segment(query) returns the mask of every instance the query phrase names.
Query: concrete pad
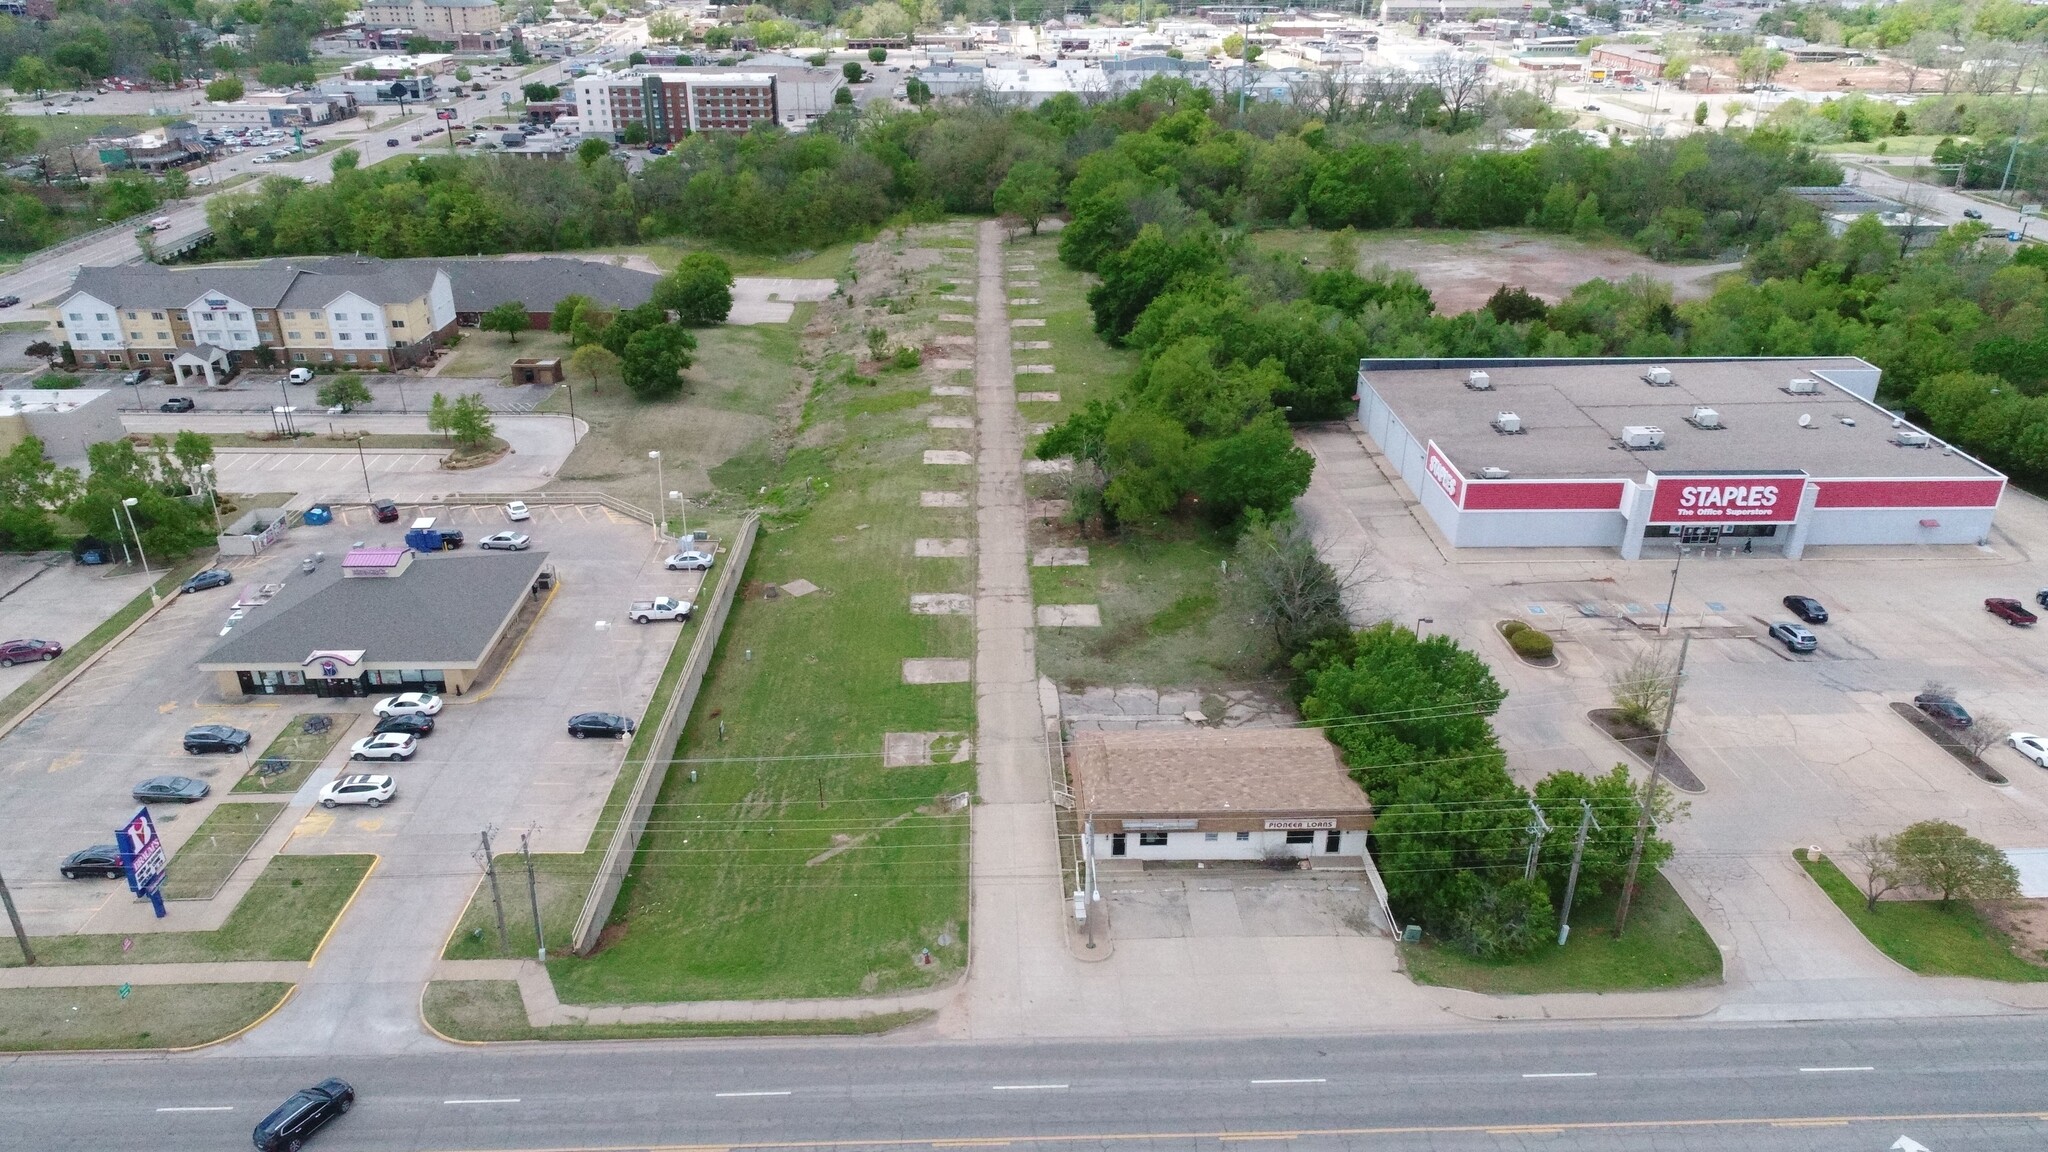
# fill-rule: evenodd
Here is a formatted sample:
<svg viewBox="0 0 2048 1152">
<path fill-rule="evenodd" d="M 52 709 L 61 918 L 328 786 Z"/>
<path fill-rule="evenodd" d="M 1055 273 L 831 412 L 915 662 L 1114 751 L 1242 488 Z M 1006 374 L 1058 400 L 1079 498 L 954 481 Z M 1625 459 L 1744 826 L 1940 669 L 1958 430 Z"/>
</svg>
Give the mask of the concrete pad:
<svg viewBox="0 0 2048 1152">
<path fill-rule="evenodd" d="M 973 541 L 968 538 L 917 538 L 914 543 L 914 556 L 926 558 L 964 558 L 972 555 Z"/>
<path fill-rule="evenodd" d="M 922 491 L 920 495 L 920 506 L 928 508 L 964 508 L 968 506 L 968 498 L 966 493 L 945 491 Z"/>
<path fill-rule="evenodd" d="M 929 390 L 931 395 L 941 397 L 971 397 L 974 391 L 970 386 L 954 385 L 936 385 Z"/>
<path fill-rule="evenodd" d="M 975 318 L 970 315 L 941 313 L 937 318 L 939 321 L 971 324 L 975 322 Z"/>
<path fill-rule="evenodd" d="M 1056 371 L 1055 366 L 1048 364 L 1021 364 L 1014 367 L 1014 374 L 1019 375 L 1052 374 Z"/>
<path fill-rule="evenodd" d="M 1050 422 L 1032 422 L 1024 425 L 1024 433 L 1028 436 L 1035 436 L 1042 435 L 1050 431 L 1055 425 Z"/>
<path fill-rule="evenodd" d="M 1007 270 L 1011 272 L 1035 272 L 1036 268 L 1035 264 L 1013 264 L 1008 266 Z"/>
<path fill-rule="evenodd" d="M 928 427 L 935 429 L 958 430 L 966 429 L 971 430 L 974 426 L 973 418 L 968 416 L 944 415 L 936 415 L 928 418 Z"/>
<path fill-rule="evenodd" d="M 956 294 L 946 294 L 941 296 L 941 299 L 950 302 L 973 303 L 975 299 L 972 295 Z"/>
<path fill-rule="evenodd" d="M 1051 348 L 1051 343 L 1047 341 L 1012 341 L 1012 350 L 1045 350 Z"/>
<path fill-rule="evenodd" d="M 973 609 L 973 599 L 970 595 L 947 593 L 922 593 L 910 595 L 910 608 L 914 615 L 954 615 L 971 614 Z"/>
<path fill-rule="evenodd" d="M 1018 403 L 1058 403 L 1061 399 L 1061 393 L 1054 391 L 1028 391 L 1018 393 L 1017 398 Z"/>
<path fill-rule="evenodd" d="M 960 732 L 891 732 L 884 735 L 884 767 L 910 767 L 940 764 L 966 763 L 972 759 L 972 743 L 967 734 Z"/>
<path fill-rule="evenodd" d="M 1075 465 L 1070 457 L 1050 460 L 1027 459 L 1023 463 L 1022 471 L 1028 475 L 1046 475 L 1072 473 Z"/>
<path fill-rule="evenodd" d="M 1056 547 L 1040 549 L 1033 553 L 1031 562 L 1034 567 L 1084 566 L 1089 564 L 1088 549 L 1084 547 Z"/>
<path fill-rule="evenodd" d="M 1012 280 L 1009 286 L 1013 288 L 1036 288 L 1040 287 L 1040 282 L 1036 280 Z"/>
<path fill-rule="evenodd" d="M 734 279 L 732 287 L 732 308 L 726 320 L 728 324 L 746 325 L 787 323 L 792 317 L 795 303 L 801 301 L 821 301 L 830 297 L 837 287 L 836 281 L 828 279 L 804 279 L 744 277 Z"/>
<path fill-rule="evenodd" d="M 1017 297 L 1013 297 L 1008 299 L 1008 304 L 1012 306 L 1034 306 L 1042 303 L 1041 298 Z"/>
<path fill-rule="evenodd" d="M 818 586 L 808 580 L 800 578 L 781 585 L 781 591 L 785 594 L 792 597 L 802 597 L 819 591 Z"/>
<path fill-rule="evenodd" d="M 953 466 L 972 465 L 974 461 L 973 456 L 968 452 L 956 450 L 926 450 L 923 455 L 924 463 L 928 465 L 943 466 Z"/>
<path fill-rule="evenodd" d="M 970 359 L 946 358 L 939 358 L 929 362 L 926 366 L 943 371 L 955 371 L 970 370 L 974 368 L 974 361 Z"/>
<path fill-rule="evenodd" d="M 1011 328 L 1044 328 L 1047 322 L 1041 318 L 1034 319 L 1028 318 L 1011 320 Z M 948 319 L 942 315 L 941 319 Z"/>
<path fill-rule="evenodd" d="M 903 663 L 903 681 L 907 684 L 939 684 L 968 683 L 971 678 L 971 665 L 969 660 L 962 658 L 925 658 L 921 659 L 906 659 Z"/>
<path fill-rule="evenodd" d="M 976 338 L 971 334 L 941 334 L 933 337 L 930 342 L 936 345 L 947 347 L 960 347 L 971 348 L 975 346 Z"/>
<path fill-rule="evenodd" d="M 1065 516 L 1071 509 L 1070 501 L 1063 499 L 1044 499 L 1031 501 L 1029 515 L 1034 519 L 1055 519 Z"/>
<path fill-rule="evenodd" d="M 1036 608 L 1037 624 L 1041 627 L 1101 627 L 1100 606 L 1091 604 L 1074 604 L 1070 605 L 1041 605 Z"/>
</svg>

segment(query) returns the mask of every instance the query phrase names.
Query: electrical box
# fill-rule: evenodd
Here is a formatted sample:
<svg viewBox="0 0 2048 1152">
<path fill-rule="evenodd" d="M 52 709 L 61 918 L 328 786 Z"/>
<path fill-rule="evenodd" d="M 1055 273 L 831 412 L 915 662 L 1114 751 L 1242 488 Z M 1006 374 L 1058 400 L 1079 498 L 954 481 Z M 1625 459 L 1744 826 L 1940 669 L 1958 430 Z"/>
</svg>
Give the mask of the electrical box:
<svg viewBox="0 0 2048 1152">
<path fill-rule="evenodd" d="M 1689 422 L 1702 429 L 1719 429 L 1721 425 L 1717 411 L 1710 407 L 1700 406 L 1694 408 L 1689 418 Z"/>
<path fill-rule="evenodd" d="M 1663 447 L 1664 435 L 1663 429 L 1653 426 L 1627 426 L 1622 429 L 1621 440 L 1624 447 L 1631 449 L 1655 449 Z"/>
<path fill-rule="evenodd" d="M 1474 370 L 1468 373 L 1466 385 L 1469 389 L 1476 391 L 1485 391 L 1492 390 L 1493 384 L 1487 372 Z"/>
<path fill-rule="evenodd" d="M 1512 412 L 1499 412 L 1493 420 L 1492 425 L 1496 431 L 1505 434 L 1517 434 L 1523 432 L 1522 424 L 1518 415 Z"/>
<path fill-rule="evenodd" d="M 1479 470 L 1479 478 L 1486 480 L 1504 480 L 1509 479 L 1511 474 L 1508 469 L 1496 467 L 1486 467 Z"/>
<path fill-rule="evenodd" d="M 1643 379 L 1650 385 L 1660 387 L 1673 386 L 1675 382 L 1672 373 L 1667 367 L 1659 366 L 1653 366 L 1644 373 Z"/>
<path fill-rule="evenodd" d="M 1894 441 L 1898 446 L 1913 448 L 1926 448 L 1930 446 L 1931 438 L 1927 433 L 1918 430 L 1902 428 L 1895 433 Z"/>
<path fill-rule="evenodd" d="M 1796 378 L 1789 381 L 1784 390 L 1792 395 L 1813 395 L 1819 393 L 1819 382 L 1811 378 Z"/>
</svg>

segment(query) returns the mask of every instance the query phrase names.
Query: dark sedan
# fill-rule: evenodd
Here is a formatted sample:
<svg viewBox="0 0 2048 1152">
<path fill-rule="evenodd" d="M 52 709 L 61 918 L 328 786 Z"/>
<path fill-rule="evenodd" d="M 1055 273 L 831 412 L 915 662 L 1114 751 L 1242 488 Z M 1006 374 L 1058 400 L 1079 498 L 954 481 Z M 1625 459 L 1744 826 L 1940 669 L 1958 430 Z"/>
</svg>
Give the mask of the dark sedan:
<svg viewBox="0 0 2048 1152">
<path fill-rule="evenodd" d="M 1828 622 L 1829 614 L 1825 607 L 1812 597 L 1801 595 L 1788 595 L 1783 600 L 1783 606 L 1804 622 L 1810 624 L 1823 624 Z"/>
<path fill-rule="evenodd" d="M 380 498 L 371 502 L 371 507 L 376 520 L 380 523 L 396 522 L 400 517 L 400 512 L 396 504 L 392 500 Z"/>
<path fill-rule="evenodd" d="M 1973 719 L 1964 707 L 1951 697 L 1935 693 L 1922 693 L 1915 696 L 1913 702 L 1916 708 L 1943 726 L 1955 729 L 1970 728 L 1973 724 Z"/>
<path fill-rule="evenodd" d="M 164 401 L 160 406 L 160 411 L 167 413 L 181 413 L 193 411 L 196 407 L 195 401 L 191 397 L 173 396 Z"/>
<path fill-rule="evenodd" d="M 207 569 L 195 574 L 180 586 L 182 592 L 189 593 L 225 586 L 232 583 L 232 573 L 224 569 Z"/>
<path fill-rule="evenodd" d="M 73 853 L 65 858 L 60 865 L 60 874 L 67 879 L 93 877 L 117 879 L 124 875 L 118 848 L 111 844 L 93 846 Z"/>
<path fill-rule="evenodd" d="M 10 294 L 5 296 L 0 296 L 0 308 L 12 307 L 21 303 L 21 297 Z"/>
<path fill-rule="evenodd" d="M 64 651 L 63 646 L 57 642 L 34 639 L 18 639 L 0 642 L 0 667 L 10 667 L 19 663 L 53 660 Z"/>
<path fill-rule="evenodd" d="M 568 722 L 567 730 L 569 735 L 578 739 L 593 737 L 620 738 L 632 734 L 636 727 L 631 720 L 616 714 L 596 712 L 573 715 Z"/>
<path fill-rule="evenodd" d="M 145 803 L 192 803 L 204 798 L 210 793 L 210 784 L 184 776 L 166 775 L 151 778 L 136 786 L 132 791 L 133 799 Z"/>
<path fill-rule="evenodd" d="M 183 747 L 186 752 L 194 755 L 211 752 L 228 752 L 239 753 L 246 749 L 252 738 L 248 731 L 225 725 L 202 725 L 188 730 L 183 739 Z"/>
<path fill-rule="evenodd" d="M 261 1152 L 294 1152 L 325 1125 L 351 1109 L 355 1098 L 353 1088 L 341 1079 L 329 1079 L 295 1093 L 256 1126 L 252 1135 L 254 1146 Z"/>
<path fill-rule="evenodd" d="M 381 719 L 373 730 L 373 735 L 391 733 L 403 733 L 421 737 L 429 735 L 435 730 L 435 717 L 421 713 L 403 713 Z"/>
</svg>

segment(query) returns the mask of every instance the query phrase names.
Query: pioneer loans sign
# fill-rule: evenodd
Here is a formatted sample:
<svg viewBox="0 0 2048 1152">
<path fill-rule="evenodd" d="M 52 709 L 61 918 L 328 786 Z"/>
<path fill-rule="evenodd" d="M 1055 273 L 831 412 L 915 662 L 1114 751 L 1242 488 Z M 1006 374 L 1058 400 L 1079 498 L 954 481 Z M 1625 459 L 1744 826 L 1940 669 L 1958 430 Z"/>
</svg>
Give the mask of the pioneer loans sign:
<svg viewBox="0 0 2048 1152">
<path fill-rule="evenodd" d="M 1749 476 L 1693 477 L 1659 476 L 1649 521 L 1664 524 L 1685 523 L 1786 523 L 1795 521 L 1805 482 L 1804 477 L 1759 477 Z"/>
<path fill-rule="evenodd" d="M 1428 442 L 1425 460 L 1425 468 L 1431 479 L 1455 505 L 1459 504 L 1464 482 L 1462 476 L 1432 440 Z"/>
</svg>

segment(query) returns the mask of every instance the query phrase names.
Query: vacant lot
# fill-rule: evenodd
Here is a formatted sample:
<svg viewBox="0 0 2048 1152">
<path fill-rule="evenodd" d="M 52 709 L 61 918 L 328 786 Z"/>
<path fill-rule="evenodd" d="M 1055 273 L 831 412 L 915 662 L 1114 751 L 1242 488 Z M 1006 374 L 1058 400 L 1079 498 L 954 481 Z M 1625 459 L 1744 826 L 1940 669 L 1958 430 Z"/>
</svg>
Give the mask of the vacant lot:
<svg viewBox="0 0 2048 1152">
<path fill-rule="evenodd" d="M 36 1051 L 170 1048 L 204 1044 L 243 1028 L 273 1009 L 293 987 L 282 983 L 158 985 L 135 987 L 124 998 L 116 986 L 0 989 L 0 1051 Z"/>
<path fill-rule="evenodd" d="M 1958 901 L 1945 908 L 1937 902 L 1924 900 L 1882 900 L 1874 910 L 1868 909 L 1860 889 L 1829 859 L 1809 859 L 1803 850 L 1795 854 L 1804 869 L 1874 946 L 1902 965 L 1921 975 L 1960 976 L 2012 982 L 2048 982 L 2048 967 L 2017 955 L 2013 940 L 1968 901 Z"/>
<path fill-rule="evenodd" d="M 1439 314 L 1454 314 L 1480 307 L 1501 284 L 1520 287 L 1555 303 L 1581 282 L 1597 278 L 1620 280 L 1639 273 L 1672 285 L 1676 300 L 1702 298 L 1710 294 L 1716 276 L 1735 269 L 1736 265 L 1660 264 L 1616 242 L 1592 243 L 1550 233 L 1519 230 L 1468 232 L 1417 229 L 1358 233 L 1359 272 L 1381 265 L 1410 270 L 1433 294 Z M 1307 256 L 1311 264 L 1321 266 L 1328 263 L 1330 233 L 1284 230 L 1254 234 L 1253 242 L 1263 248 Z"/>
</svg>

